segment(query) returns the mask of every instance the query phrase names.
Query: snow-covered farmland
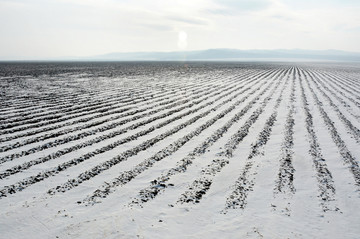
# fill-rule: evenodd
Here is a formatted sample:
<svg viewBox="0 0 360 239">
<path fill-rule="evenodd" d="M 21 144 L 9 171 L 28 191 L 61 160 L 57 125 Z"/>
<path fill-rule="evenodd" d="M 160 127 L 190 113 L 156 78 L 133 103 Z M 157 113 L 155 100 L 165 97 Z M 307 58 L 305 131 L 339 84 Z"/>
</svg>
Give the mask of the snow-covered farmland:
<svg viewBox="0 0 360 239">
<path fill-rule="evenodd" d="M 360 238 L 360 65 L 352 64 L 248 63 L 69 63 L 1 63 L 0 68 L 1 102 L 0 121 L 0 238 Z"/>
</svg>

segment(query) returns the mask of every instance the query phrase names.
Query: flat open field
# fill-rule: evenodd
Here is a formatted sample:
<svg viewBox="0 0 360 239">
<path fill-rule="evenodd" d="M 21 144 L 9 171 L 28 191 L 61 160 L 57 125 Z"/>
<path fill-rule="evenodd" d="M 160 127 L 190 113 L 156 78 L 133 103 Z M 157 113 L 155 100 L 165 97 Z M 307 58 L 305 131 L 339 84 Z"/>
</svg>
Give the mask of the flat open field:
<svg viewBox="0 0 360 239">
<path fill-rule="evenodd" d="M 360 64 L 325 63 L 152 63 L 0 63 L 0 238 L 360 238 Z"/>
</svg>

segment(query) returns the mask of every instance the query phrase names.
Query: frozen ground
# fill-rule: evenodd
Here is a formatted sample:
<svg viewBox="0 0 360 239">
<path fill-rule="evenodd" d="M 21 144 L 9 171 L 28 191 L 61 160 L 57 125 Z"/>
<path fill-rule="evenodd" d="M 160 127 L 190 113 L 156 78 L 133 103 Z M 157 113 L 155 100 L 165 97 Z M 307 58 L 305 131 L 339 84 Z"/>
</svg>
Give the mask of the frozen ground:
<svg viewBox="0 0 360 239">
<path fill-rule="evenodd" d="M 1 102 L 0 118 L 0 238 L 360 238 L 360 233 L 360 130 L 360 65 L 333 63 L 320 64 L 280 63 L 24 63 L 0 63 Z"/>
</svg>

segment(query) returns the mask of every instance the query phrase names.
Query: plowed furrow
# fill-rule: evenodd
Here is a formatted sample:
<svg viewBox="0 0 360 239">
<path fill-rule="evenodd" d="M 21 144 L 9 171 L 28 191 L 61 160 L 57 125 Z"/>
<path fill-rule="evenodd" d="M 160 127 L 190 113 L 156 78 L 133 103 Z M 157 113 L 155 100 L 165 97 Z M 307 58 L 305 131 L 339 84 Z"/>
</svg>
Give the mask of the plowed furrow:
<svg viewBox="0 0 360 239">
<path fill-rule="evenodd" d="M 112 111 L 114 108 L 111 103 L 109 107 L 104 107 L 101 105 L 91 107 L 86 110 L 77 110 L 80 112 L 73 112 L 64 116 L 58 117 L 54 117 L 54 119 L 46 120 L 42 119 L 45 117 L 30 120 L 27 122 L 19 122 L 11 124 L 0 126 L 0 134 L 7 134 L 17 132 L 34 128 L 37 128 L 65 121 L 74 119 L 91 114 L 106 114 L 121 113 L 133 109 L 133 105 L 140 102 L 145 101 L 142 99 L 133 98 L 131 99 L 128 98 L 122 102 L 121 107 L 116 107 L 116 112 Z M 50 118 L 53 116 L 49 116 Z"/>
<path fill-rule="evenodd" d="M 338 73 L 334 74 L 330 72 L 323 72 L 323 74 L 327 76 L 327 78 L 335 79 L 333 81 L 333 82 L 339 85 L 346 90 L 346 92 L 350 93 L 350 94 L 355 96 L 359 101 L 360 99 L 359 94 L 360 96 L 360 91 L 358 90 L 360 86 L 357 84 L 355 84 L 351 81 L 350 81 L 345 77 L 337 72 Z"/>
<path fill-rule="evenodd" d="M 316 81 L 316 76 L 310 73 L 311 72 L 306 72 L 306 74 L 310 75 L 313 80 L 311 82 L 314 82 L 316 86 L 316 89 L 321 92 L 321 93 L 336 113 L 343 124 L 347 129 L 349 134 L 351 134 L 358 144 L 360 143 L 360 130 L 352 124 L 350 120 L 342 113 L 338 107 L 330 98 L 320 87 Z M 316 94 L 315 93 L 312 87 L 310 87 L 311 92 L 314 94 Z M 325 102 L 320 103 L 323 105 Z M 308 82 L 309 85 L 311 83 L 309 82 Z"/>
<path fill-rule="evenodd" d="M 306 126 L 307 133 L 310 146 L 309 155 L 311 156 L 316 172 L 316 177 L 317 177 L 320 203 L 324 212 L 332 209 L 330 206 L 330 202 L 335 200 L 335 188 L 333 179 L 330 171 L 327 166 L 326 160 L 323 158 L 317 136 L 316 135 L 313 121 L 314 120 L 309 108 L 309 104 L 305 92 L 303 85 L 303 73 L 300 77 L 300 82 L 301 96 L 304 109 Z M 316 102 L 318 107 L 320 102 Z"/>
<path fill-rule="evenodd" d="M 1 190 L 1 198 L 8 194 L 20 191 L 34 183 L 41 181 L 62 171 L 70 167 L 78 164 L 94 156 L 112 149 L 122 144 L 138 138 L 174 121 L 177 117 L 171 119 L 126 138 L 115 142 L 110 145 L 101 148 L 75 159 L 73 159 L 54 168 L 47 170 L 36 175 L 23 180 L 13 185 L 7 186 Z M 242 93 L 240 92 L 207 111 L 196 116 L 184 123 L 179 125 L 168 131 L 152 139 L 148 140 L 131 150 L 127 150 L 122 154 L 96 167 L 92 170 L 81 175 L 81 180 L 85 181 L 107 169 L 117 164 L 131 156 L 150 147 L 154 144 L 175 133 L 185 127 L 191 124 L 227 103 L 229 102 Z M 219 96 L 206 105 L 210 105 L 220 100 L 223 96 Z M 51 159 L 47 158 L 41 160 L 33 161 L 33 163 L 38 164 Z M 189 111 L 186 115 L 190 115 L 193 111 Z M 15 167 L 14 171 L 19 171 Z M 29 166 L 24 165 L 26 169 Z M 198 110 L 204 107 L 199 107 Z M 183 115 L 177 118 L 183 117 Z"/>
<path fill-rule="evenodd" d="M 353 176 L 355 181 L 355 185 L 360 188 L 360 170 L 359 165 L 357 160 L 353 155 L 348 149 L 345 142 L 343 141 L 338 132 L 333 122 L 329 117 L 325 110 L 324 109 L 321 105 L 321 103 L 316 95 L 313 93 L 312 95 L 316 103 L 316 105 L 326 126 L 327 126 L 329 132 L 334 142 L 338 148 L 339 152 L 342 157 L 344 162 L 348 167 Z M 319 147 L 317 142 L 315 146 Z M 315 155 L 319 153 L 314 151 Z M 320 157 L 321 162 L 323 162 L 322 158 Z M 306 78 L 306 75 L 303 77 Z M 303 92 L 303 87 L 302 90 Z"/>
<path fill-rule="evenodd" d="M 323 83 L 328 85 L 331 87 L 339 94 L 343 97 L 352 102 L 356 107 L 360 108 L 360 104 L 358 100 L 356 100 L 358 97 L 354 95 L 354 94 L 350 92 L 350 93 L 345 90 L 349 95 L 345 94 L 342 90 L 344 87 L 339 84 L 331 77 L 327 75 L 326 80 L 327 80 L 326 84 L 325 82 Z"/>
<path fill-rule="evenodd" d="M 231 119 L 222 127 L 218 130 L 217 130 L 209 137 L 184 158 L 178 162 L 176 167 L 171 169 L 166 173 L 152 181 L 151 182 L 149 187 L 143 189 L 139 192 L 139 196 L 133 200 L 133 204 L 143 203 L 148 201 L 156 197 L 160 192 L 164 191 L 167 187 L 167 183 L 171 178 L 177 174 L 186 172 L 187 168 L 191 166 L 196 158 L 198 156 L 205 153 L 207 149 L 226 133 L 233 124 L 241 119 L 254 105 L 259 99 L 259 95 L 264 95 L 268 90 L 270 86 L 269 86 L 263 90 L 238 113 Z M 256 118 L 256 114 L 260 113 L 262 107 L 266 101 L 270 99 L 267 96 L 261 105 L 259 110 L 255 111 L 250 119 Z M 219 165 L 224 165 L 228 162 L 225 160 L 220 160 L 222 159 L 214 161 L 214 166 Z M 270 95 L 272 95 L 280 84 L 280 80 L 276 85 L 274 89 L 272 89 Z M 246 124 L 243 128 L 249 127 Z"/>
<path fill-rule="evenodd" d="M 223 212 L 226 213 L 227 209 L 232 209 L 239 208 L 244 209 L 247 203 L 247 198 L 250 191 L 252 191 L 255 183 L 255 177 L 256 173 L 250 174 L 251 171 L 253 171 L 253 167 L 256 163 L 256 159 L 263 153 L 263 149 L 269 140 L 271 135 L 272 129 L 277 118 L 278 114 L 278 109 L 283 98 L 283 93 L 287 86 L 288 82 L 287 80 L 285 85 L 276 101 L 273 111 L 269 118 L 266 120 L 265 125 L 257 137 L 256 142 L 252 143 L 249 155 L 247 157 L 245 166 L 241 172 L 239 177 L 236 181 L 233 187 L 234 189 L 227 198 L 225 208 Z"/>
<path fill-rule="evenodd" d="M 187 105 L 184 105 L 176 109 L 173 109 L 167 112 L 160 115 L 129 126 L 123 129 L 113 131 L 107 135 L 99 136 L 94 139 L 60 150 L 54 153 L 36 160 L 29 161 L 21 165 L 15 166 L 13 168 L 9 169 L 2 173 L 0 173 L 0 179 L 22 171 L 31 167 L 38 164 L 43 163 L 52 159 L 57 158 L 71 152 L 103 141 L 104 140 L 112 138 L 145 125 L 154 121 L 160 119 L 167 117 L 173 114 L 181 111 L 187 108 L 190 108 L 197 104 L 199 104 L 205 100 L 209 99 L 224 92 L 228 91 L 233 87 L 229 87 L 224 90 L 218 91 L 208 96 L 201 100 L 193 102 Z M 200 110 L 204 107 L 208 106 L 215 102 L 214 100 L 192 110 L 190 110 L 167 121 L 166 120 L 166 124 L 160 124 L 155 127 L 151 127 L 150 130 L 145 130 L 146 133 L 140 134 L 142 136 L 149 133 L 174 121 L 180 119 L 185 116 Z M 112 148 L 129 141 L 130 140 L 121 140 L 112 144 Z M 13 159 L 11 157 L 2 159 L 5 162 Z M 237 90 L 242 87 L 242 86 L 227 92 L 229 93 L 233 92 Z M 225 95 L 218 97 L 220 98 L 226 96 Z"/>
<path fill-rule="evenodd" d="M 163 91 L 156 92 L 158 87 L 157 84 L 150 92 L 145 88 L 144 90 L 142 86 L 136 86 L 135 90 L 127 89 L 113 89 L 106 92 L 106 91 L 96 95 L 95 100 L 87 99 L 81 101 L 77 97 L 76 105 L 73 103 L 66 105 L 61 105 L 61 102 L 57 102 L 58 105 L 56 109 L 51 109 L 49 108 L 41 110 L 39 115 L 38 112 L 33 110 L 27 111 L 22 114 L 18 115 L 13 115 L 5 117 L 8 121 L 23 121 L 27 119 L 31 119 L 35 117 L 45 116 L 49 114 L 65 113 L 79 110 L 85 111 L 87 107 L 98 105 L 101 103 L 115 102 L 117 104 L 121 103 L 124 99 L 135 98 L 144 98 L 150 97 L 154 100 L 158 94 L 159 95 L 164 94 Z M 210 85 L 214 79 L 210 80 L 209 79 L 205 80 L 201 79 L 201 80 L 191 85 L 183 86 L 178 83 L 167 87 L 166 92 L 177 91 L 188 89 L 192 87 L 198 87 L 202 85 L 206 82 Z M 113 92 L 113 95 L 109 93 Z M 96 101 L 93 104 L 92 101 Z M 106 107 L 104 105 L 100 107 Z M 20 117 L 17 120 L 16 117 Z M 71 95 L 67 96 L 70 97 Z M 29 116 L 27 115 L 32 114 Z M 2 122 L 5 123 L 5 121 Z"/>
<path fill-rule="evenodd" d="M 163 110 L 170 109 L 176 106 L 188 103 L 201 97 L 213 93 L 217 89 L 212 87 L 208 88 L 201 87 L 203 88 L 197 92 L 194 92 L 192 97 L 187 97 L 184 101 L 184 97 L 166 100 L 170 98 L 165 98 L 166 102 L 161 102 L 165 99 L 160 100 L 161 103 L 156 104 L 142 109 L 138 109 L 126 113 L 111 117 L 113 120 L 122 118 L 133 115 L 153 109 L 158 106 L 167 105 L 159 109 L 152 110 L 151 112 L 144 113 L 140 115 L 137 115 L 129 119 L 126 119 L 119 122 L 115 122 L 102 127 L 97 128 L 92 130 L 83 132 L 76 135 L 66 137 L 61 139 L 57 139 L 51 142 L 47 142 L 43 145 L 31 148 L 31 149 L 0 158 L 0 163 L 18 158 L 22 156 L 37 152 L 46 149 L 86 137 L 92 135 L 99 132 L 103 132 L 114 128 L 135 120 L 140 119 L 146 116 L 150 116 Z M 14 145 L 4 146 L 0 148 L 0 152 L 3 152 L 29 144 L 42 141 L 42 140 L 54 138 L 56 137 L 83 129 L 88 129 L 99 125 L 103 123 L 108 123 L 111 119 L 103 119 L 105 120 L 94 122 L 94 123 L 76 127 L 66 130 L 26 140 L 27 141 L 19 142 L 15 143 Z M 159 100 L 155 100 L 150 103 L 155 103 Z"/>
<path fill-rule="evenodd" d="M 63 117 L 72 113 L 79 113 L 91 110 L 94 107 L 99 108 L 114 107 L 119 104 L 128 102 L 129 98 L 130 97 L 123 92 L 112 95 L 107 95 L 106 98 L 112 97 L 109 99 L 101 99 L 99 95 L 95 103 L 87 102 L 77 102 L 76 107 L 72 104 L 66 105 L 57 104 L 62 105 L 57 108 L 59 109 L 53 110 L 43 109 L 42 112 L 38 113 L 32 110 L 24 114 L 7 116 L 1 119 L 1 123 L 8 128 L 16 127 L 22 124 L 30 124 L 39 122 L 39 120 L 49 120 Z M 136 95 L 139 95 L 136 97 L 146 97 L 145 91 L 139 90 Z"/>
<path fill-rule="evenodd" d="M 284 130 L 284 138 L 282 144 L 282 149 L 281 156 L 279 161 L 280 163 L 278 176 L 275 185 L 274 192 L 275 194 L 279 193 L 288 194 L 294 194 L 296 190 L 293 183 L 295 170 L 293 164 L 293 163 L 294 131 L 295 120 L 294 116 L 295 112 L 295 104 L 294 106 L 295 98 L 295 93 L 296 89 L 295 80 L 295 74 L 293 78 L 292 88 L 290 98 L 290 103 L 289 110 L 287 114 L 285 127 Z"/>
<path fill-rule="evenodd" d="M 176 151 L 187 142 L 191 139 L 199 134 L 204 130 L 212 125 L 219 119 L 223 117 L 227 114 L 234 110 L 236 106 L 237 106 L 243 102 L 251 95 L 256 91 L 260 89 L 259 87 L 245 97 L 236 102 L 233 106 L 222 112 L 215 117 L 182 138 L 183 139 L 178 140 L 173 144 L 171 144 L 151 157 L 147 159 L 141 163 L 135 166 L 132 170 L 124 172 L 121 175 L 110 182 L 107 182 L 102 185 L 100 189 L 96 190 L 93 194 L 84 200 L 85 202 L 89 203 L 93 203 L 97 201 L 101 198 L 105 198 L 108 194 L 115 190 L 113 188 L 124 185 L 129 182 L 134 178 L 144 171 L 148 169 L 158 162 L 167 157 Z M 165 182 L 159 181 L 157 186 L 165 188 L 166 187 Z M 230 122 L 233 122 L 239 120 L 240 114 Z M 217 139 L 214 137 L 213 142 Z M 140 201 L 145 203 L 145 200 Z M 227 131 L 225 128 L 223 132 Z M 202 148 L 205 150 L 206 146 Z M 220 135 L 216 136 L 220 138 Z M 244 111 L 241 112 L 244 114 Z"/>
<path fill-rule="evenodd" d="M 117 89 L 105 90 L 102 92 L 91 93 L 85 94 L 88 96 L 75 95 L 71 93 L 64 95 L 62 99 L 58 99 L 54 100 L 54 103 L 44 102 L 31 102 L 27 108 L 23 109 L 26 104 L 20 104 L 17 106 L 13 105 L 11 109 L 4 111 L 3 119 L 9 119 L 17 117 L 25 117 L 29 115 L 41 114 L 46 115 L 46 113 L 61 110 L 72 110 L 81 109 L 85 106 L 94 106 L 104 102 L 112 101 L 113 96 L 125 96 L 129 97 L 134 96 L 138 96 L 138 94 L 146 92 L 146 88 L 144 89 L 134 88 L 136 89 L 128 88 L 119 88 Z M 119 95 L 119 91 L 121 92 Z"/>
<path fill-rule="evenodd" d="M 59 124 L 50 126 L 45 128 L 38 129 L 33 131 L 23 133 L 5 138 L 3 141 L 6 141 L 15 139 L 27 136 L 29 136 L 48 131 L 53 130 L 67 126 L 76 125 L 74 124 L 84 123 L 91 120 L 101 117 L 110 116 L 115 115 L 121 113 L 122 109 L 118 110 L 114 110 L 109 112 L 104 113 L 100 113 L 96 115 L 88 116 L 84 118 L 78 119 L 74 121 Z M 137 110 L 127 114 L 123 114 L 116 116 L 111 117 L 109 120 L 113 120 L 130 115 L 137 113 L 139 109 L 137 109 Z M 167 93 L 164 95 L 168 97 L 164 99 L 169 99 L 173 97 L 171 93 Z M 170 103 L 175 101 L 176 99 L 171 100 L 160 104 L 165 104 Z M 192 87 L 190 88 L 184 88 L 191 91 Z M 203 91 L 205 87 L 200 87 L 198 88 L 202 88 Z M 107 122 L 107 120 L 106 120 L 102 122 Z M 143 100 L 143 102 L 145 102 L 146 103 L 147 102 Z M 85 126 L 83 127 L 87 127 L 89 126 Z"/>
<path fill-rule="evenodd" d="M 218 114 L 210 120 L 204 124 L 167 147 L 159 152 L 149 159 L 138 165 L 131 171 L 126 172 L 118 178 L 115 179 L 112 184 L 114 187 L 121 184 L 123 182 L 127 182 L 145 170 L 150 167 L 157 161 L 159 161 L 165 157 L 170 155 L 176 151 L 192 138 L 196 136 L 216 122 L 218 120 L 234 109 L 238 105 L 243 101 L 237 101 L 224 111 Z M 63 192 L 69 190 L 74 187 L 83 182 L 88 180 L 92 177 L 127 159 L 128 158 L 135 155 L 139 152 L 148 148 L 152 146 L 145 142 L 146 148 L 142 144 L 135 148 L 127 151 L 107 162 L 95 167 L 89 171 L 81 174 L 76 179 L 70 180 L 65 184 L 56 188 L 50 190 L 49 193 L 55 193 L 55 191 Z M 219 109 L 222 105 L 235 99 L 247 91 L 250 90 L 251 86 L 233 96 L 229 99 L 200 115 L 207 116 L 211 111 L 215 111 Z M 166 134 L 172 134 L 179 131 L 182 128 L 184 128 L 195 122 L 198 118 L 198 115 L 187 122 L 178 127 L 167 132 Z M 162 135 L 159 136 L 163 137 Z"/>
<path fill-rule="evenodd" d="M 317 77 L 314 77 L 314 82 L 317 82 L 317 84 L 322 86 L 323 89 L 331 94 L 349 113 L 359 121 L 360 121 L 360 113 L 359 111 L 356 115 L 356 110 L 355 110 L 350 106 L 349 102 L 340 97 L 336 92 L 325 85 L 323 81 L 319 80 L 322 79 L 326 78 L 325 77 L 324 75 L 316 74 Z"/>
</svg>

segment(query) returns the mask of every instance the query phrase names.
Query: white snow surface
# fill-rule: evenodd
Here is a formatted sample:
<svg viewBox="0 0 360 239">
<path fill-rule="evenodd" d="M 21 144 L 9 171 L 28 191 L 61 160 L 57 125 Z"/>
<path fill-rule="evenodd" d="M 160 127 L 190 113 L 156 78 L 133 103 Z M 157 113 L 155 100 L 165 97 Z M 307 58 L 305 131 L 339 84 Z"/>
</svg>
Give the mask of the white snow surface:
<svg viewBox="0 0 360 239">
<path fill-rule="evenodd" d="M 360 238 L 360 66 L 356 64 L 246 63 L 196 65 L 177 66 L 139 63 L 133 66 L 92 71 L 34 75 L 13 71 L 14 77 L 1 76 L 0 141 L 0 238 L 270 238 Z M 114 74 L 101 74 L 110 71 Z"/>
</svg>

